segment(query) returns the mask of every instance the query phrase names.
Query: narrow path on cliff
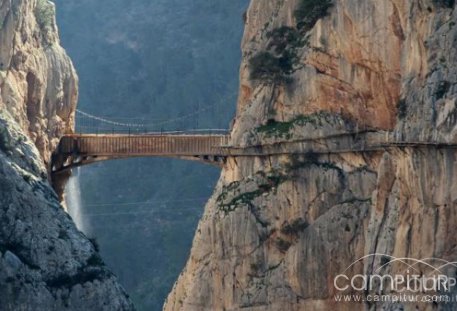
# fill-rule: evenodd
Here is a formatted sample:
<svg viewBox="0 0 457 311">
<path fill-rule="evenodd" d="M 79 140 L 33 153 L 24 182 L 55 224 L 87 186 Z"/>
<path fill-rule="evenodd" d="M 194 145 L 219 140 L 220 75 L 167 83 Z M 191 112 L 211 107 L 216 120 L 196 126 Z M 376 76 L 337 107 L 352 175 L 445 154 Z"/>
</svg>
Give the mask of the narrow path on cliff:
<svg viewBox="0 0 457 311">
<path fill-rule="evenodd" d="M 435 141 L 405 141 L 398 138 L 393 132 L 370 130 L 365 130 L 357 132 L 343 132 L 321 136 L 313 136 L 276 141 L 259 145 L 233 145 L 227 129 L 193 129 L 155 132 L 149 132 L 145 123 L 123 123 L 85 113 L 79 112 L 89 119 L 105 124 L 122 127 L 128 134 L 121 134 L 114 132 L 105 132 L 97 127 L 90 127 L 94 132 L 90 134 L 84 133 L 68 134 L 63 137 L 53 157 L 52 172 L 58 173 L 72 168 L 106 160 L 142 157 L 170 157 L 188 160 L 196 160 L 206 163 L 223 166 L 227 157 L 239 157 L 283 155 L 290 154 L 322 154 L 368 152 L 375 152 L 384 150 L 388 148 L 413 147 L 433 147 L 437 148 L 457 146 L 457 144 Z"/>
</svg>

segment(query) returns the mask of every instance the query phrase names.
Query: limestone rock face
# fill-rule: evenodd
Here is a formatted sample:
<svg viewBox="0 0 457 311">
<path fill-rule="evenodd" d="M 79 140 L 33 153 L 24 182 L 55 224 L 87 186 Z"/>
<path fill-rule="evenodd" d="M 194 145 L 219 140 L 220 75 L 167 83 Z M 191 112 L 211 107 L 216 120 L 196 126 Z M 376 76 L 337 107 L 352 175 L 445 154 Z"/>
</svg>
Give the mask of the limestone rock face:
<svg viewBox="0 0 457 311">
<path fill-rule="evenodd" d="M 0 86 L 1 90 L 0 105 L 1 109 L 8 111 L 13 118 L 36 145 L 45 163 L 49 165 L 50 153 L 55 149 L 61 135 L 66 132 L 71 132 L 74 124 L 74 113 L 78 96 L 77 77 L 71 61 L 59 43 L 58 35 L 55 20 L 55 8 L 52 2 L 45 0 L 2 0 L 0 7 Z"/>
<path fill-rule="evenodd" d="M 63 209 L 48 180 L 49 159 L 62 133 L 72 131 L 77 95 L 77 78 L 70 59 L 59 45 L 53 4 L 45 0 L 0 0 L 0 310 L 10 311 L 25 310 L 132 310 L 133 306 L 114 275 L 107 269 L 92 243 L 76 228 L 73 222 Z"/>
<path fill-rule="evenodd" d="M 454 310 L 454 304 L 337 303 L 333 297 L 338 293 L 333 283 L 334 278 L 362 256 L 378 253 L 399 258 L 408 257 L 419 259 L 435 257 L 454 262 L 457 257 L 455 203 L 456 152 L 453 148 L 428 146 L 393 147 L 382 150 L 328 154 L 287 154 L 274 156 L 229 158 L 197 230 L 189 260 L 168 298 L 163 310 Z M 271 33 L 284 25 L 296 30 L 297 21 L 294 14 L 301 0 L 278 1 L 252 0 L 247 13 L 245 34 L 242 43 L 243 57 L 240 74 L 240 94 L 232 134 L 232 144 L 236 146 L 254 146 L 368 131 L 381 134 L 387 132 L 398 141 L 419 142 L 435 141 L 456 143 L 457 58 L 457 12 L 453 1 L 423 0 L 412 1 L 338 0 L 307 31 L 297 31 L 305 43 L 297 48 L 295 63 L 286 83 L 255 80 L 250 75 L 252 57 L 272 47 Z M 346 271 L 349 275 L 372 274 L 385 263 L 385 258 L 371 257 Z M 401 267 L 392 263 L 386 269 L 391 272 L 400 271 Z"/>
</svg>

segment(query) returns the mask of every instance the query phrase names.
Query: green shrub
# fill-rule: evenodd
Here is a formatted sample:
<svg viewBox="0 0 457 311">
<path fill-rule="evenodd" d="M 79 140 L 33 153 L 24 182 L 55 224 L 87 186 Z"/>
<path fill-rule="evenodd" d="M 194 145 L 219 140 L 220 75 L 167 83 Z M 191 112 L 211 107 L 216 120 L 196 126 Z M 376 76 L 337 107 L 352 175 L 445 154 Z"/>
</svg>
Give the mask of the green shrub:
<svg viewBox="0 0 457 311">
<path fill-rule="evenodd" d="M 104 262 L 103 261 L 99 254 L 95 253 L 87 260 L 87 265 L 92 266 L 104 266 Z"/>
<path fill-rule="evenodd" d="M 60 229 L 58 234 L 58 238 L 61 239 L 66 240 L 70 237 L 69 236 L 66 230 L 64 229 Z"/>
<path fill-rule="evenodd" d="M 453 8 L 455 5 L 455 0 L 433 0 L 433 2 L 435 5 L 435 6 L 443 8 Z"/>
<path fill-rule="evenodd" d="M 294 13 L 296 20 L 298 30 L 299 28 L 302 32 L 306 32 L 313 28 L 316 22 L 321 18 L 326 16 L 329 8 L 333 6 L 333 0 L 300 0 L 298 7 Z"/>
<path fill-rule="evenodd" d="M 47 0 L 38 0 L 37 3 L 35 10 L 35 14 L 36 20 L 39 26 L 43 29 L 50 28 L 52 25 L 55 13 L 54 10 L 54 6 Z"/>
<path fill-rule="evenodd" d="M 290 77 L 287 76 L 292 72 L 293 66 L 292 59 L 287 53 L 279 57 L 274 56 L 271 52 L 264 51 L 258 53 L 249 60 L 250 76 L 251 80 L 257 80 L 265 82 L 270 82 L 280 84 L 286 83 L 290 82 Z"/>
<path fill-rule="evenodd" d="M 80 269 L 75 275 L 60 275 L 52 279 L 46 281 L 46 285 L 51 288 L 65 288 L 69 289 L 78 284 L 83 284 L 87 282 L 93 282 L 96 280 L 101 281 L 107 277 L 109 277 L 109 273 L 103 269 L 99 268 L 97 269 L 86 270 Z"/>
<path fill-rule="evenodd" d="M 273 170 L 267 176 L 262 172 L 259 173 L 266 179 L 258 183 L 256 190 L 245 192 L 240 193 L 232 198 L 228 203 L 224 203 L 229 193 L 236 192 L 241 185 L 239 182 L 232 183 L 226 186 L 224 186 L 221 195 L 217 199 L 220 209 L 226 213 L 233 211 L 238 207 L 242 205 L 246 205 L 252 208 L 254 200 L 259 197 L 266 193 L 270 193 L 273 189 L 278 187 L 282 183 L 288 179 L 288 175 L 284 175 L 277 171 Z"/>
<path fill-rule="evenodd" d="M 244 204 L 250 204 L 255 198 L 260 196 L 261 194 L 265 192 L 265 189 L 259 189 L 257 190 L 243 193 L 234 198 L 227 206 L 230 206 Z"/>
<path fill-rule="evenodd" d="M 270 31 L 267 35 L 268 42 L 265 50 L 258 53 L 249 60 L 250 79 L 279 84 L 283 84 L 290 83 L 292 80 L 289 75 L 293 73 L 294 67 L 298 62 L 297 49 L 304 46 L 305 42 L 301 37 L 298 31 L 294 28 L 286 26 L 283 26 Z"/>
<path fill-rule="evenodd" d="M 0 127 L 0 150 L 4 151 L 6 153 L 10 151 L 11 151 L 12 147 L 11 140 L 7 132 L 6 128 Z"/>
<path fill-rule="evenodd" d="M 318 112 L 308 115 L 300 115 L 296 117 L 290 121 L 281 122 L 273 119 L 269 119 L 265 125 L 260 126 L 255 130 L 259 133 L 262 133 L 268 136 L 273 136 L 273 137 L 290 139 L 292 135 L 290 132 L 296 125 L 303 126 L 307 123 L 321 125 L 323 120 L 331 116 L 328 112 L 322 112 Z"/>
<path fill-rule="evenodd" d="M 304 219 L 300 218 L 297 219 L 296 219 L 291 223 L 287 223 L 283 225 L 281 229 L 281 233 L 288 235 L 297 235 L 302 231 L 306 229 L 309 225 Z"/>
<path fill-rule="evenodd" d="M 255 130 L 259 133 L 263 133 L 267 136 L 271 136 L 279 138 L 284 137 L 287 139 L 291 138 L 291 136 L 290 132 L 293 127 L 296 120 L 297 119 L 291 120 L 293 121 L 283 122 L 277 121 L 273 119 L 269 119 L 265 125 L 260 126 Z"/>
<path fill-rule="evenodd" d="M 271 31 L 267 33 L 267 38 L 270 40 L 266 49 L 273 50 L 278 54 L 281 55 L 288 49 L 292 50 L 299 47 L 303 47 L 304 43 L 298 31 L 294 28 L 286 26 L 282 26 Z"/>
<path fill-rule="evenodd" d="M 256 272 L 262 269 L 262 265 L 259 263 L 251 263 L 250 266 L 251 270 L 255 272 Z"/>
<path fill-rule="evenodd" d="M 289 249 L 292 244 L 290 242 L 280 238 L 277 238 L 276 242 L 276 246 L 277 248 L 281 253 L 285 253 Z"/>
<path fill-rule="evenodd" d="M 312 151 L 309 151 L 305 153 L 305 159 L 310 163 L 314 164 L 319 163 L 319 154 L 316 153 Z"/>
<path fill-rule="evenodd" d="M 406 100 L 404 99 L 400 99 L 397 104 L 397 114 L 399 119 L 404 119 L 406 117 L 407 113 L 407 107 Z"/>
<path fill-rule="evenodd" d="M 277 188 L 280 184 L 286 181 L 288 176 L 278 173 L 279 172 L 274 172 L 274 173 L 267 176 L 268 185 L 267 183 L 268 191 L 269 191 L 273 188 Z"/>
<path fill-rule="evenodd" d="M 92 237 L 94 238 L 88 238 L 91 243 L 93 246 L 96 252 L 99 252 L 100 250 L 99 244 L 96 238 Z"/>
<path fill-rule="evenodd" d="M 31 175 L 29 174 L 25 174 L 21 176 L 23 177 L 23 179 L 26 183 L 31 184 L 32 180 L 33 180 Z"/>
<path fill-rule="evenodd" d="M 437 90 L 436 88 L 435 95 L 437 99 L 440 99 L 444 97 L 444 96 L 448 91 L 450 87 L 450 83 L 447 81 L 441 81 L 438 85 Z"/>
</svg>

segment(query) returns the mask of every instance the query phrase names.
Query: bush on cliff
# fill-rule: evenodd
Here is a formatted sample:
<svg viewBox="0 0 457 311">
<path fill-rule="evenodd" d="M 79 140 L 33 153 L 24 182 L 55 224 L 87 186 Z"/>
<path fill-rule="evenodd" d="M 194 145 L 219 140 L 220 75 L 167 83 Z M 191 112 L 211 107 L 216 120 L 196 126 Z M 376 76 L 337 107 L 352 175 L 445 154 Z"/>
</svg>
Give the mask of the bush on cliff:
<svg viewBox="0 0 457 311">
<path fill-rule="evenodd" d="M 1 150 L 6 153 L 10 151 L 12 148 L 11 140 L 7 132 L 6 128 L 1 127 L 4 125 L 0 125 L 0 151 Z"/>
<path fill-rule="evenodd" d="M 249 60 L 250 78 L 253 80 L 257 80 L 265 82 L 271 82 L 277 84 L 283 84 L 291 82 L 290 74 L 293 72 L 294 66 L 298 63 L 297 49 L 303 46 L 305 43 L 296 29 L 288 26 L 282 26 L 267 33 L 267 37 L 268 41 L 266 50 L 260 52 L 255 55 Z"/>
<path fill-rule="evenodd" d="M 305 42 L 299 32 L 294 28 L 287 26 L 281 26 L 283 27 L 276 28 L 271 31 L 267 33 L 267 38 L 269 41 L 267 47 L 267 49 L 275 51 L 275 53 L 279 54 L 283 54 L 286 50 L 295 50 L 296 48 L 303 47 Z"/>
<path fill-rule="evenodd" d="M 250 72 L 250 76 L 252 80 L 258 80 L 266 82 L 272 82 L 278 84 L 286 83 L 291 79 L 287 76 L 292 72 L 292 62 L 290 56 L 284 55 L 278 57 L 267 51 L 264 51 L 257 54 L 249 60 L 249 64 Z"/>
<path fill-rule="evenodd" d="M 35 10 L 35 14 L 36 20 L 39 26 L 43 29 L 50 28 L 52 25 L 54 17 L 55 14 L 53 5 L 47 0 L 38 0 L 37 3 Z"/>
<path fill-rule="evenodd" d="M 304 32 L 309 31 L 315 24 L 319 19 L 327 15 L 329 8 L 333 6 L 332 0 L 301 0 L 294 14 L 296 19 L 297 28 Z"/>
<path fill-rule="evenodd" d="M 455 5 L 455 0 L 433 0 L 435 6 L 445 8 L 453 8 Z"/>
<path fill-rule="evenodd" d="M 407 115 L 407 104 L 405 99 L 400 99 L 397 104 L 397 115 L 399 119 L 404 119 Z"/>
<path fill-rule="evenodd" d="M 292 81 L 290 76 L 293 72 L 294 68 L 298 63 L 298 49 L 304 46 L 307 41 L 303 34 L 311 29 L 319 19 L 327 15 L 329 9 L 333 4 L 332 0 L 301 0 L 295 12 L 296 24 L 296 28 L 287 26 L 283 26 L 272 30 L 266 36 L 268 40 L 266 49 L 256 54 L 249 60 L 250 78 L 253 80 L 278 84 L 285 84 Z"/>
<path fill-rule="evenodd" d="M 440 81 L 438 84 L 437 88 L 435 92 L 435 95 L 437 99 L 442 99 L 446 94 L 449 90 L 451 85 L 450 82 L 446 81 Z"/>
</svg>

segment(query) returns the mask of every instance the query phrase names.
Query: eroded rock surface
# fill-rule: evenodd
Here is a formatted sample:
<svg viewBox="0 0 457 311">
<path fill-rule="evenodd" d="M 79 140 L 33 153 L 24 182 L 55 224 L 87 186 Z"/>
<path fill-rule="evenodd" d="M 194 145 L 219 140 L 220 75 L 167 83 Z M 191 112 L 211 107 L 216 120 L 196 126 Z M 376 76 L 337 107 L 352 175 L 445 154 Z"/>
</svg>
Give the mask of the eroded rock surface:
<svg viewBox="0 0 457 311">
<path fill-rule="evenodd" d="M 71 62 L 59 44 L 53 3 L 45 0 L 0 0 L 0 310 L 10 311 L 25 310 L 132 310 L 133 306 L 114 275 L 107 269 L 94 246 L 75 226 L 60 204 L 59 200 L 48 180 L 48 171 L 51 154 L 63 133 L 72 131 L 77 95 L 77 78 Z"/>
<path fill-rule="evenodd" d="M 435 257 L 454 262 L 457 257 L 455 203 L 456 152 L 453 148 L 428 146 L 409 146 L 366 152 L 288 155 L 229 159 L 197 230 L 189 260 L 163 307 L 167 310 L 453 310 L 454 304 L 336 303 L 333 296 L 338 293 L 333 284 L 334 277 L 364 255 L 380 253 L 398 257 L 426 258 Z M 239 101 L 231 142 L 240 147 L 365 131 L 388 132 L 399 141 L 418 142 L 436 141 L 457 143 L 455 109 L 457 86 L 457 14 L 454 1 L 422 0 L 414 1 L 338 0 L 308 29 L 300 31 L 294 12 L 301 1 L 288 0 L 278 1 L 252 0 L 247 14 L 245 35 L 242 43 L 243 55 Z M 273 49 L 274 32 L 281 28 L 292 34 L 286 49 L 298 55 L 286 76 L 271 82 L 251 78 L 251 60 L 261 52 Z M 371 273 L 385 264 L 385 258 L 374 257 L 350 268 L 348 274 Z M 386 268 L 388 272 L 400 271 L 400 266 L 393 264 Z M 451 268 L 448 275 L 455 275 L 455 268 Z"/>
<path fill-rule="evenodd" d="M 0 7 L 0 85 L 1 89 L 0 106 L 2 110 L 8 111 L 13 118 L 23 129 L 37 147 L 45 163 L 49 165 L 50 155 L 57 145 L 60 137 L 63 133 L 72 131 L 78 92 L 77 86 L 78 80 L 71 61 L 59 43 L 57 28 L 55 21 L 55 8 L 52 2 L 45 0 L 2 0 Z"/>
</svg>

